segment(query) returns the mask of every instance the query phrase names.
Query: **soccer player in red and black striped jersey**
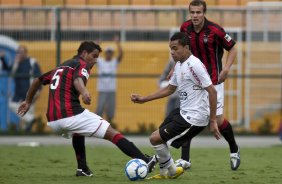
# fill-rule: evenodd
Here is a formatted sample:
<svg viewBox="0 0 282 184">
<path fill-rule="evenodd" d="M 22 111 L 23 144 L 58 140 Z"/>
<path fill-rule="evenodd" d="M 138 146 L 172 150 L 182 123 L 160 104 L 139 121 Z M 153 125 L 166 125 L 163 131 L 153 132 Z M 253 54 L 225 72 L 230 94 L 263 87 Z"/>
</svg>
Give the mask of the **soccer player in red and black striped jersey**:
<svg viewBox="0 0 282 184">
<path fill-rule="evenodd" d="M 151 157 L 145 156 L 133 143 L 128 140 L 120 133 L 116 130 L 112 128 L 108 122 L 99 116 L 82 107 L 80 104 L 79 97 L 81 94 L 84 104 L 89 105 L 91 102 L 91 98 L 90 94 L 86 88 L 86 84 L 89 77 L 90 71 L 96 62 L 101 50 L 100 46 L 90 41 L 86 41 L 81 43 L 76 56 L 60 65 L 56 68 L 35 79 L 32 84 L 27 93 L 26 99 L 21 104 L 18 110 L 18 114 L 22 116 L 28 111 L 36 91 L 43 85 L 49 85 L 49 96 L 47 116 L 48 122 L 47 124 L 55 131 L 63 131 L 65 136 L 66 137 L 71 138 L 76 155 L 78 167 L 76 174 L 76 176 L 92 176 L 93 174 L 86 164 L 85 141 L 85 136 L 105 139 L 112 142 L 122 151 L 127 155 L 133 158 L 138 158 L 143 160 L 148 163 L 150 173 L 156 163 L 156 156 Z"/>
<path fill-rule="evenodd" d="M 190 47 L 192 54 L 201 60 L 205 66 L 209 74 L 213 84 L 217 91 L 217 121 L 219 129 L 221 133 L 225 139 L 229 144 L 230 150 L 230 159 L 231 169 L 235 170 L 239 167 L 240 163 L 240 155 L 239 148 L 235 140 L 233 131 L 231 126 L 228 120 L 224 118 L 223 114 L 224 100 L 224 82 L 227 78 L 228 74 L 236 56 L 235 42 L 225 31 L 222 27 L 217 24 L 210 21 L 205 17 L 206 9 L 207 9 L 206 2 L 202 0 L 193 0 L 189 5 L 189 12 L 191 19 L 183 23 L 180 28 L 180 31 L 188 34 L 189 39 L 190 43 Z M 182 154 L 181 159 L 176 162 L 182 163 L 189 162 L 184 165 L 191 165 L 190 160 L 190 146 L 191 140 L 189 140 L 184 144 L 182 146 Z M 228 51 L 226 64 L 223 67 L 222 62 L 222 58 L 224 50 Z"/>
</svg>

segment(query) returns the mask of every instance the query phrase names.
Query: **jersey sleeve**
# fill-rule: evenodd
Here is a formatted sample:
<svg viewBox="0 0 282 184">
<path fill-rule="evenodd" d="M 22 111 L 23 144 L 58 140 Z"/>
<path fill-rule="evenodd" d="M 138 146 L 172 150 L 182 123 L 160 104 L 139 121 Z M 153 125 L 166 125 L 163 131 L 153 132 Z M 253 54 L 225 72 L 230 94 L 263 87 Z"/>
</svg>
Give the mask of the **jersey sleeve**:
<svg viewBox="0 0 282 184">
<path fill-rule="evenodd" d="M 50 71 L 46 73 L 45 73 L 39 77 L 39 79 L 43 85 L 51 84 L 50 83 L 52 79 L 52 76 L 53 70 L 52 70 Z"/>
<path fill-rule="evenodd" d="M 178 86 L 176 72 L 176 68 L 175 66 L 173 74 L 169 81 L 169 84 L 174 86 Z"/>
<path fill-rule="evenodd" d="M 182 32 L 186 33 L 187 31 L 187 27 L 189 23 L 188 22 L 188 21 L 184 22 L 180 27 L 180 32 Z"/>
<path fill-rule="evenodd" d="M 85 84 L 89 78 L 89 75 L 90 67 L 85 64 L 81 64 L 81 62 L 75 69 L 73 76 L 73 80 L 75 80 L 77 78 L 82 78 L 82 79 L 84 82 Z"/>
<path fill-rule="evenodd" d="M 225 50 L 229 51 L 236 43 L 232 38 L 231 36 L 227 34 L 223 28 L 219 28 L 221 29 L 218 29 L 216 35 L 217 33 L 219 43 L 220 43 Z"/>
<path fill-rule="evenodd" d="M 180 28 L 180 32 L 186 32 L 186 27 L 185 29 L 184 24 L 182 24 Z"/>
<path fill-rule="evenodd" d="M 203 88 L 205 88 L 213 84 L 208 73 L 204 65 L 201 61 L 197 60 L 190 68 L 190 73 L 191 71 L 192 76 L 191 78 L 194 83 Z"/>
</svg>

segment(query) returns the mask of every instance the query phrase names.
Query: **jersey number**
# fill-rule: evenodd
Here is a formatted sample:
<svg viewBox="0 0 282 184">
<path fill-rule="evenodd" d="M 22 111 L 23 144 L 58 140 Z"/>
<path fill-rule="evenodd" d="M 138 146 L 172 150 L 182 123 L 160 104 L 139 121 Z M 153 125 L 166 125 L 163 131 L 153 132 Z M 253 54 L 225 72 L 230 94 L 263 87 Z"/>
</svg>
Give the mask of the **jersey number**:
<svg viewBox="0 0 282 184">
<path fill-rule="evenodd" d="M 64 69 L 60 69 L 56 70 L 56 71 L 53 77 L 52 78 L 52 84 L 50 85 L 50 89 L 54 90 L 58 87 L 60 78 L 59 72 L 62 72 L 63 70 Z"/>
</svg>

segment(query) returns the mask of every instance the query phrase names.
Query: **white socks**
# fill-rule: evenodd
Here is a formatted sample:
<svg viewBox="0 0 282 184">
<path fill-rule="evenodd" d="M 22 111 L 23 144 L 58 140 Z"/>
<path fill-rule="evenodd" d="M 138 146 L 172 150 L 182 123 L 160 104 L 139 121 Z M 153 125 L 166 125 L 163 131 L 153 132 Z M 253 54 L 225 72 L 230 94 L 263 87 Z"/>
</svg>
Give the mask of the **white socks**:
<svg viewBox="0 0 282 184">
<path fill-rule="evenodd" d="M 168 169 L 168 173 L 171 177 L 172 176 L 176 174 L 176 165 L 175 165 L 173 160 L 171 157 L 172 163 Z"/>
<path fill-rule="evenodd" d="M 172 176 L 173 175 L 176 173 L 176 167 L 174 163 L 173 159 L 170 154 L 167 144 L 161 144 L 159 145 L 153 146 L 157 154 L 159 162 L 160 170 L 160 174 L 162 175 L 166 175 L 167 173 Z"/>
</svg>

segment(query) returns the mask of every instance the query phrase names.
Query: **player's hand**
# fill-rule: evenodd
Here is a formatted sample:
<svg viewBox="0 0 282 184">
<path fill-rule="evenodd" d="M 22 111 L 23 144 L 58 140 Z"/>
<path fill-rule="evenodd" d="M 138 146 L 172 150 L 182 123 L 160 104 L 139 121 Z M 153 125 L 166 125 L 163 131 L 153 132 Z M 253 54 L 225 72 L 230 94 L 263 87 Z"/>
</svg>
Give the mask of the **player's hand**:
<svg viewBox="0 0 282 184">
<path fill-rule="evenodd" d="M 91 104 L 91 97 L 90 93 L 86 90 L 82 95 L 82 99 L 84 103 L 84 104 L 89 105 Z"/>
<path fill-rule="evenodd" d="M 25 101 L 24 101 L 22 102 L 21 102 L 20 106 L 19 106 L 17 114 L 22 117 L 23 116 L 24 116 L 29 109 L 31 104 Z"/>
<path fill-rule="evenodd" d="M 131 100 L 132 102 L 142 104 L 146 102 L 145 98 L 137 94 L 131 94 L 130 98 L 131 96 Z"/>
<path fill-rule="evenodd" d="M 225 69 L 223 69 L 220 73 L 219 77 L 218 84 L 222 83 L 226 80 L 228 76 L 229 70 Z"/>
<path fill-rule="evenodd" d="M 216 120 L 210 120 L 210 130 L 213 134 L 216 139 L 219 140 L 221 136 L 221 134 L 220 134 Z"/>
</svg>

